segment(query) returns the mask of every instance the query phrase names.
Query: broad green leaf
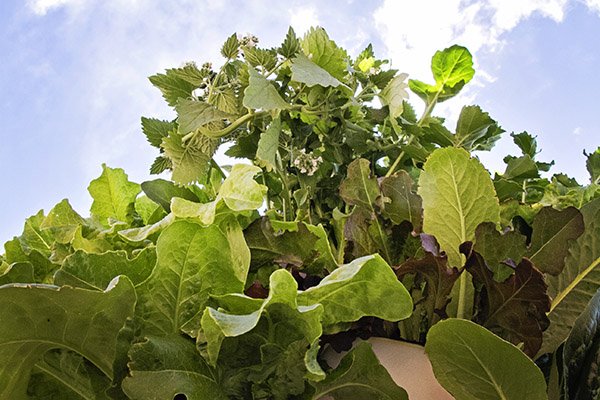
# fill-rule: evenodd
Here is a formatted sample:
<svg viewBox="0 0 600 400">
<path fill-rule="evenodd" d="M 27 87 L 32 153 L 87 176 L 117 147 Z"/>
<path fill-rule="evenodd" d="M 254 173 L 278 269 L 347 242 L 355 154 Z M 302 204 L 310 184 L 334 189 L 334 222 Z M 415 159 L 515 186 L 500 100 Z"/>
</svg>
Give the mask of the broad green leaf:
<svg viewBox="0 0 600 400">
<path fill-rule="evenodd" d="M 307 306 L 318 303 L 323 305 L 324 311 L 322 321 L 324 329 L 343 322 L 353 322 L 365 316 L 374 316 L 389 321 L 397 321 L 410 317 L 413 307 L 412 298 L 404 286 L 398 280 L 391 268 L 379 255 L 375 254 L 357 259 L 348 264 L 339 267 L 323 279 L 318 285 L 299 293 L 298 298 L 298 304 Z"/>
<path fill-rule="evenodd" d="M 348 56 L 345 50 L 337 46 L 334 41 L 330 40 L 325 30 L 320 27 L 316 27 L 309 30 L 304 37 L 301 43 L 304 54 L 314 63 L 326 71 L 338 80 L 342 80 L 347 73 L 348 65 Z"/>
<path fill-rule="evenodd" d="M 219 191 L 219 196 L 232 211 L 236 211 L 255 210 L 261 207 L 263 203 L 267 188 L 254 180 L 254 176 L 262 170 L 258 167 L 245 164 L 237 164 L 232 167 L 231 173 L 223 183 Z"/>
<path fill-rule="evenodd" d="M 221 48 L 221 55 L 228 59 L 236 59 L 238 55 L 239 51 L 240 43 L 236 33 L 234 33 L 230 36 L 229 36 Z"/>
<path fill-rule="evenodd" d="M 150 82 L 162 92 L 164 98 L 171 107 L 175 107 L 180 98 L 189 98 L 197 86 L 181 78 L 171 71 L 167 70 L 165 74 L 157 74 L 149 77 Z"/>
<path fill-rule="evenodd" d="M 40 225 L 40 229 L 49 231 L 55 239 L 57 241 L 65 244 L 71 242 L 78 227 L 87 223 L 78 213 L 73 210 L 67 199 L 63 199 L 50 211 Z"/>
<path fill-rule="evenodd" d="M 204 135 L 196 135 L 186 143 L 183 142 L 181 134 L 172 134 L 168 137 L 163 139 L 162 147 L 165 153 L 172 161 L 172 178 L 177 184 L 186 185 L 196 182 L 203 182 L 206 180 L 210 161 L 218 146 L 219 141 Z"/>
<path fill-rule="evenodd" d="M 600 384 L 599 366 L 600 362 L 600 288 L 590 301 L 584 310 L 577 318 L 562 351 L 563 359 L 564 382 L 565 400 L 575 400 L 598 399 Z"/>
<path fill-rule="evenodd" d="M 476 227 L 483 222 L 499 223 L 499 207 L 492 182 L 488 173 L 478 160 L 470 157 L 464 149 L 448 148 L 435 150 L 428 159 L 420 176 L 418 193 L 423 199 L 423 232 L 434 235 L 439 242 L 442 250 L 446 251 L 450 265 L 460 267 L 463 263 L 459 250 L 460 243 L 474 240 Z"/>
<path fill-rule="evenodd" d="M 478 160 L 470 157 L 467 151 L 457 148 L 442 148 L 434 151 L 427 160 L 420 176 L 418 193 L 423 201 L 423 231 L 436 237 L 441 247 L 448 255 L 448 262 L 451 267 L 461 267 L 465 262 L 458 250 L 461 243 L 474 240 L 476 227 L 483 222 L 492 222 L 498 224 L 500 220 L 500 209 L 493 185 L 488 173 Z M 470 316 L 471 304 L 473 288 L 466 274 L 462 274 L 453 294 L 452 315 L 455 309 L 457 317 Z"/>
<path fill-rule="evenodd" d="M 584 224 L 583 217 L 579 211 L 574 207 L 570 207 L 560 211 L 549 207 L 544 207 L 539 212 L 534 219 L 532 226 L 533 231 L 531 239 L 531 244 L 527 256 L 535 265 L 541 271 L 555 276 L 559 274 L 564 267 L 564 261 L 569 249 L 571 242 L 579 237 L 584 231 Z"/>
<path fill-rule="evenodd" d="M 510 180 L 514 180 L 522 182 L 523 180 L 528 179 L 539 178 L 539 170 L 537 164 L 529 155 L 525 155 L 520 157 L 513 157 L 508 160 L 506 169 L 503 175 L 504 178 Z"/>
<path fill-rule="evenodd" d="M 453 138 L 455 147 L 463 147 L 469 151 L 482 150 L 490 150 L 501 136 L 504 130 L 499 127 L 495 120 L 492 119 L 487 112 L 483 112 L 479 106 L 474 105 L 472 106 L 464 106 L 459 117 L 456 128 L 456 132 Z"/>
<path fill-rule="evenodd" d="M 327 378 L 319 383 L 310 383 L 314 388 L 314 392 L 309 399 L 316 400 L 329 397 L 338 400 L 361 400 L 365 399 L 382 400 L 408 400 L 408 396 L 405 390 L 396 385 L 387 371 L 380 363 L 367 342 L 361 342 L 342 359 L 338 367 L 328 374 Z"/>
<path fill-rule="evenodd" d="M 501 282 L 496 281 L 491 270 L 482 256 L 472 249 L 472 243 L 468 242 L 461 246 L 461 250 L 467 258 L 465 268 L 473 277 L 473 282 L 478 289 L 475 301 L 477 312 L 474 317 L 474 321 L 507 340 L 516 345 L 523 343 L 523 351 L 531 357 L 535 356 L 542 343 L 542 332 L 549 326 L 549 321 L 546 315 L 550 307 L 550 300 L 547 294 L 547 285 L 541 272 L 537 270 L 527 258 L 523 258 L 519 263 L 512 262 L 515 273 Z"/>
<path fill-rule="evenodd" d="M 155 179 L 157 180 L 147 181 L 142 183 L 141 188 L 148 197 L 155 202 L 161 205 L 166 212 L 170 212 L 170 206 L 172 198 L 177 197 L 192 201 L 199 201 L 199 198 L 190 189 L 176 185 L 169 181 L 161 179 Z"/>
<path fill-rule="evenodd" d="M 33 251 L 37 251 L 49 258 L 54 242 L 54 238 L 51 232 L 47 230 L 42 230 L 41 225 L 46 218 L 42 209 L 38 213 L 26 219 L 24 226 L 23 234 L 19 238 L 18 242 L 20 243 L 25 254 L 29 254 Z M 26 260 L 18 260 L 22 262 Z"/>
<path fill-rule="evenodd" d="M 27 262 L 15 262 L 15 263 L 8 265 L 7 269 L 2 271 L 0 275 L 0 286 L 3 285 L 13 283 L 31 283 L 35 282 L 34 273 L 34 269 L 31 263 Z"/>
<path fill-rule="evenodd" d="M 408 95 L 407 91 L 408 86 L 406 83 L 407 74 L 399 74 L 393 78 L 379 94 L 383 105 L 388 105 L 390 118 L 395 119 L 402 115 L 403 110 L 404 100 L 408 99 Z"/>
<path fill-rule="evenodd" d="M 250 346 L 254 344 L 243 341 L 250 339 L 251 335 L 241 336 L 255 330 L 264 331 L 266 327 L 267 332 L 260 332 L 261 336 L 268 337 L 267 341 L 279 347 L 279 353 L 300 340 L 306 344 L 299 358 L 312 366 L 315 361 L 309 358 L 305 359 L 305 354 L 315 357 L 316 353 L 307 353 L 308 345 L 315 346 L 322 333 L 320 320 L 324 309 L 319 303 L 308 306 L 297 306 L 297 283 L 289 272 L 283 269 L 278 269 L 271 275 L 269 296 L 261 302 L 243 295 L 233 296 L 225 296 L 224 301 L 229 304 L 221 304 L 223 310 L 217 310 L 211 307 L 207 307 L 202 318 L 203 338 L 206 342 L 206 350 L 210 364 L 215 365 L 219 359 L 219 355 L 223 346 L 223 351 L 227 351 L 228 343 L 227 339 L 240 337 L 237 348 L 241 343 Z M 267 318 L 268 324 L 259 324 L 262 318 Z M 317 375 L 323 377 L 324 373 L 317 367 Z M 223 363 L 229 362 L 225 356 Z M 263 347 L 261 352 L 267 349 Z M 258 348 L 253 351 L 258 352 Z"/>
<path fill-rule="evenodd" d="M 51 349 L 69 349 L 83 356 L 90 361 L 107 376 L 113 378 L 113 363 L 115 359 L 118 333 L 128 318 L 132 318 L 136 297 L 133 285 L 126 277 L 118 277 L 104 292 L 90 291 L 66 286 L 61 288 L 47 285 L 7 285 L 0 287 L 0 318 L 3 322 L 0 326 L 0 359 L 7 361 L 0 364 L 0 398 L 13 399 L 26 399 L 26 390 L 32 368 L 41 358 L 45 352 Z"/>
<path fill-rule="evenodd" d="M 199 101 L 186 99 L 180 99 L 175 108 L 178 116 L 177 120 L 178 124 L 178 133 L 182 135 L 204 128 L 209 124 L 219 122 L 228 117 L 228 115 L 207 103 Z"/>
<path fill-rule="evenodd" d="M 129 258 L 126 252 L 122 250 L 105 252 L 101 254 L 89 254 L 83 251 L 77 251 L 66 258 L 61 267 L 54 275 L 54 284 L 61 286 L 67 285 L 92 290 L 103 291 L 114 277 L 121 275 L 126 275 L 134 285 L 138 285 L 150 275 L 156 262 L 155 248 L 145 248 Z"/>
<path fill-rule="evenodd" d="M 180 398 L 182 394 L 186 399 L 227 399 L 217 381 L 216 374 L 205 362 L 197 351 L 193 342 L 181 336 L 174 335 L 165 337 L 147 337 L 145 341 L 133 345 L 129 355 L 131 360 L 129 364 L 130 374 L 123 382 L 123 388 L 128 397 L 133 400 L 147 400 L 154 399 L 159 400 Z"/>
<path fill-rule="evenodd" d="M 243 291 L 250 260 L 250 253 L 244 242 L 241 229 L 235 220 L 228 223 L 206 227 L 187 221 L 176 221 L 162 232 L 157 243 L 157 263 L 151 275 L 139 288 L 144 319 L 147 333 L 160 335 L 177 334 L 183 329 L 194 336 L 202 312 L 209 296 Z"/>
<path fill-rule="evenodd" d="M 304 223 L 310 233 L 311 233 L 318 238 L 313 247 L 318 254 L 318 257 L 312 262 L 310 267 L 309 267 L 306 272 L 320 274 L 324 271 L 332 272 L 334 270 L 339 266 L 334 256 L 332 246 L 327 233 L 322 225 L 313 225 Z"/>
<path fill-rule="evenodd" d="M 471 80 L 474 74 L 473 63 L 471 54 L 465 47 L 454 45 L 441 51 L 437 51 L 432 58 L 431 68 L 435 81 L 435 85 L 430 85 L 417 80 L 409 80 L 409 87 L 414 92 L 428 104 L 437 102 L 441 102 L 455 96 L 462 88 L 467 83 Z"/>
<path fill-rule="evenodd" d="M 111 250 L 113 247 L 111 243 L 107 240 L 103 238 L 95 237 L 89 239 L 84 237 L 82 231 L 82 227 L 79 227 L 75 232 L 71 245 L 73 248 L 73 250 L 82 250 L 88 253 L 102 253 Z"/>
<path fill-rule="evenodd" d="M 159 148 L 162 142 L 162 139 L 168 136 L 170 132 L 176 131 L 177 127 L 174 122 L 161 120 L 153 118 L 148 118 L 142 117 L 141 120 L 142 130 L 148 141 L 152 146 Z"/>
<path fill-rule="evenodd" d="M 590 300 L 600 286 L 600 199 L 596 199 L 582 207 L 580 211 L 583 215 L 585 227 L 585 231 L 571 246 L 565 261 L 565 266 L 562 272 L 557 276 L 547 276 L 548 286 L 548 293 L 552 299 L 551 307 L 548 316 L 551 322 L 550 327 L 544 333 L 543 344 L 540 354 L 554 351 L 567 336 L 579 314 L 583 311 Z"/>
<path fill-rule="evenodd" d="M 269 171 L 272 171 L 276 165 L 276 158 L 279 146 L 279 140 L 281 132 L 281 122 L 280 118 L 275 118 L 264 132 L 261 133 L 256 154 L 256 160 Z"/>
<path fill-rule="evenodd" d="M 281 46 L 278 50 L 279 54 L 286 58 L 291 58 L 299 52 L 301 48 L 300 40 L 297 37 L 292 27 L 290 26 L 287 33 L 284 41 Z"/>
<path fill-rule="evenodd" d="M 243 105 L 250 109 L 259 109 L 266 110 L 285 109 L 289 107 L 289 105 L 281 96 L 271 82 L 253 68 L 248 69 L 250 75 L 249 86 L 244 91 Z"/>
<path fill-rule="evenodd" d="M 413 180 L 406 171 L 402 170 L 395 174 L 385 178 L 380 182 L 381 192 L 385 197 L 382 215 L 389 219 L 395 224 L 399 224 L 405 221 L 410 221 L 415 232 L 420 232 L 422 225 L 422 199 L 413 190 L 414 183 Z"/>
<path fill-rule="evenodd" d="M 331 75 L 330 73 L 313 62 L 303 54 L 299 53 L 292 61 L 291 66 L 292 76 L 292 80 L 301 83 L 303 83 L 310 87 L 318 85 L 324 87 L 336 87 L 341 85 L 342 83 Z"/>
<path fill-rule="evenodd" d="M 100 177 L 90 182 L 88 190 L 93 199 L 91 210 L 92 215 L 97 218 L 105 226 L 109 226 L 108 219 L 113 219 L 124 222 L 129 223 L 133 220 L 133 215 L 135 199 L 140 191 L 140 185 L 129 181 L 123 169 L 117 168 L 111 168 L 103 164 L 102 167 L 103 171 Z"/>
<path fill-rule="evenodd" d="M 484 328 L 470 321 L 458 319 L 448 319 L 438 323 L 429 330 L 425 347 L 435 375 L 439 383 L 458 400 L 547 400 L 546 385 L 543 374 L 532 361 L 516 347 L 500 338 Z"/>
<path fill-rule="evenodd" d="M 48 351 L 34 367 L 28 386 L 27 392 L 29 399 L 50 400 L 79 400 L 84 399 L 107 400 L 111 399 L 105 391 L 111 386 L 111 380 L 102 373 L 80 355 L 64 349 Z"/>
</svg>

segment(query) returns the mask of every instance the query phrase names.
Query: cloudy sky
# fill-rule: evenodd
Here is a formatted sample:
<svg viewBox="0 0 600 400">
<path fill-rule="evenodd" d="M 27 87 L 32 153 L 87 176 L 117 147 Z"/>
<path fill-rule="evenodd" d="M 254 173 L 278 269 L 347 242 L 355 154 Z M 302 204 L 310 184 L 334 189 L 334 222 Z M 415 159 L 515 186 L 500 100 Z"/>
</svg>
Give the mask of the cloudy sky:
<svg viewBox="0 0 600 400">
<path fill-rule="evenodd" d="M 62 198 L 69 198 L 76 209 L 86 216 L 91 202 L 86 189 L 88 182 L 100 174 L 102 162 L 125 169 L 132 180 L 140 182 L 149 178 L 147 171 L 155 155 L 140 131 L 139 116 L 174 117 L 145 77 L 187 61 L 219 63 L 219 46 L 232 32 L 257 34 L 263 46 L 277 46 L 291 24 L 299 34 L 314 24 L 325 27 L 332 38 L 355 55 L 371 42 L 378 56 L 390 58 L 394 67 L 417 79 L 430 80 L 429 62 L 434 51 L 455 43 L 469 47 L 476 60 L 476 78 L 459 98 L 445 103 L 439 112 L 454 116 L 464 103 L 479 104 L 509 132 L 526 130 L 538 136 L 542 161 L 557 160 L 552 172 L 565 172 L 585 184 L 587 180 L 582 150 L 593 151 L 600 143 L 597 123 L 600 107 L 595 95 L 600 91 L 600 0 L 433 0 L 335 1 L 119 0 L 0 0 L 0 8 L 0 222 L 0 243 L 21 232 L 24 219 L 42 208 L 47 211 Z M 514 150 L 509 138 L 500 142 L 496 157 L 480 156 L 491 170 L 500 169 L 502 156 Z M 413 95 L 411 100 L 416 106 L 420 100 Z"/>
</svg>

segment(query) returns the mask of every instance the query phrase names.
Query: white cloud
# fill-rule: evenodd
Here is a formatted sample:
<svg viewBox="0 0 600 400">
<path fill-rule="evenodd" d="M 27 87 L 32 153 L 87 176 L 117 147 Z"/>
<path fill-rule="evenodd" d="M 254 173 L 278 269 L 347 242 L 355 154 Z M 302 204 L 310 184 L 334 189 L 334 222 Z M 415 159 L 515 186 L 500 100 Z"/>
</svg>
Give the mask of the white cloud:
<svg viewBox="0 0 600 400">
<path fill-rule="evenodd" d="M 289 10 L 290 20 L 290 24 L 296 32 L 296 33 L 301 35 L 309 29 L 310 27 L 319 25 L 319 20 L 316 9 L 313 7 L 298 7 Z"/>
<path fill-rule="evenodd" d="M 582 134 L 582 128 L 578 126 L 579 127 L 574 128 L 573 132 L 572 133 L 573 135 L 578 136 Z"/>
<path fill-rule="evenodd" d="M 47 14 L 50 10 L 66 6 L 80 5 L 87 0 L 29 0 L 28 4 L 31 10 L 38 15 L 42 16 Z"/>
<path fill-rule="evenodd" d="M 584 0 L 586 6 L 591 10 L 599 14 L 600 16 L 600 0 Z"/>
<path fill-rule="evenodd" d="M 409 3 L 391 0 L 385 0 L 382 5 L 374 14 L 375 23 L 395 67 L 417 79 L 431 82 L 430 61 L 435 51 L 449 46 L 455 43 L 466 46 L 474 55 L 475 63 L 479 53 L 497 51 L 503 47 L 503 35 L 514 28 L 522 21 L 536 14 L 546 17 L 558 22 L 563 20 L 568 0 L 492 0 L 476 1 L 454 0 L 423 0 Z M 477 87 L 494 80 L 490 72 L 483 70 L 476 65 L 477 73 L 473 81 L 453 102 L 440 104 L 438 111 L 456 117 L 459 110 L 452 107 L 472 101 L 476 95 Z M 590 2 L 600 0 L 586 0 Z"/>
</svg>

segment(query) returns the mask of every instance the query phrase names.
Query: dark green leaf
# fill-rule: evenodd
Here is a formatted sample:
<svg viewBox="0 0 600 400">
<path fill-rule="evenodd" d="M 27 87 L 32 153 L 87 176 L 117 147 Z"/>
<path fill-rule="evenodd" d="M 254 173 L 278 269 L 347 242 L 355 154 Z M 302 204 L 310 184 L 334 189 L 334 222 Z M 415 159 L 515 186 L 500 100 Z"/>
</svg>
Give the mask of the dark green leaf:
<svg viewBox="0 0 600 400">
<path fill-rule="evenodd" d="M 547 400 L 546 387 L 543 374 L 532 361 L 516 347 L 496 336 L 486 329 L 470 321 L 458 319 L 448 319 L 433 326 L 429 331 L 425 348 L 432 365 L 435 376 L 441 385 L 457 399 L 464 400 Z"/>
<path fill-rule="evenodd" d="M 142 183 L 141 188 L 146 195 L 152 200 L 162 206 L 166 212 L 170 212 L 170 207 L 171 199 L 175 197 L 182 198 L 191 201 L 198 202 L 199 200 L 196 194 L 195 194 L 190 190 L 184 187 L 178 186 L 169 181 L 161 179 L 155 179 L 157 180 L 147 181 Z"/>
<path fill-rule="evenodd" d="M 301 47 L 300 41 L 297 37 L 292 27 L 290 26 L 287 33 L 284 41 L 278 51 L 282 56 L 289 59 L 296 55 L 300 51 Z"/>
<path fill-rule="evenodd" d="M 268 170 L 272 170 L 276 164 L 276 157 L 279 146 L 279 139 L 281 131 L 281 122 L 279 118 L 275 118 L 264 132 L 262 132 L 258 143 L 258 148 L 256 154 L 256 159 Z"/>
<path fill-rule="evenodd" d="M 511 132 L 511 136 L 514 142 L 519 148 L 522 151 L 523 155 L 527 155 L 533 159 L 537 153 L 537 143 L 536 138 L 531 135 L 525 131 L 517 134 Z"/>
<path fill-rule="evenodd" d="M 396 385 L 385 368 L 379 362 L 368 343 L 362 342 L 342 358 L 338 367 L 329 374 L 325 380 L 317 383 L 311 383 L 316 392 L 310 398 L 316 400 L 329 396 L 337 400 L 361 400 L 365 399 L 382 400 L 408 400 L 408 396 L 405 390 Z"/>
<path fill-rule="evenodd" d="M 414 182 L 407 172 L 402 170 L 392 176 L 386 177 L 380 182 L 382 195 L 386 197 L 383 202 L 384 206 L 381 214 L 396 224 L 400 224 L 403 221 L 410 221 L 415 232 L 420 232 L 422 225 L 422 199 L 414 192 Z"/>
<path fill-rule="evenodd" d="M 251 67 L 257 67 L 261 66 L 267 71 L 272 70 L 276 66 L 277 62 L 277 54 L 276 50 L 272 49 L 263 49 L 256 47 L 244 47 L 244 59 L 249 63 Z"/>
<path fill-rule="evenodd" d="M 32 369 L 46 351 L 60 348 L 69 349 L 83 356 L 94 364 L 109 378 L 113 378 L 113 363 L 115 359 L 118 333 L 128 318 L 132 318 L 136 299 L 133 284 L 125 277 L 119 277 L 105 292 L 90 291 L 66 286 L 61 288 L 45 285 L 8 285 L 0 287 L 0 318 L 3 322 L 0 326 L 0 360 L 18 360 L 18 362 L 3 362 L 0 366 L 0 398 L 9 399 L 26 399 L 25 394 Z"/>
<path fill-rule="evenodd" d="M 142 130 L 148 141 L 151 145 L 155 147 L 160 148 L 161 143 L 163 138 L 168 136 L 169 132 L 175 131 L 177 127 L 175 123 L 173 122 L 151 118 L 141 117 Z"/>
<path fill-rule="evenodd" d="M 576 319 L 563 350 L 563 361 L 565 400 L 598 400 L 600 393 L 600 288 L 590 301 L 584 310 Z"/>
<path fill-rule="evenodd" d="M 458 119 L 454 141 L 456 147 L 463 147 L 469 151 L 480 150 L 490 150 L 505 130 L 500 128 L 496 122 L 491 118 L 487 112 L 483 112 L 479 106 L 464 106 Z"/>
<path fill-rule="evenodd" d="M 486 263 L 487 267 L 494 275 L 494 279 L 498 282 L 503 282 L 511 275 L 515 272 L 514 266 L 525 256 L 527 249 L 526 247 L 527 237 L 514 230 L 503 233 L 498 231 L 495 224 L 487 222 L 478 226 L 475 233 L 474 250 L 482 256 Z"/>
<path fill-rule="evenodd" d="M 532 226 L 533 230 L 530 247 L 527 256 L 536 266 L 542 272 L 554 275 L 560 274 L 564 267 L 565 261 L 571 242 L 579 237 L 584 231 L 584 223 L 582 214 L 576 208 L 572 207 L 567 208 L 561 211 L 556 210 L 551 207 L 544 207 L 539 212 L 534 219 Z"/>
<path fill-rule="evenodd" d="M 593 152 L 587 155 L 584 150 L 584 155 L 587 157 L 586 162 L 586 167 L 590 175 L 591 183 L 600 183 L 600 147 Z"/>
<path fill-rule="evenodd" d="M 168 170 L 172 169 L 173 165 L 171 160 L 167 157 L 162 156 L 158 156 L 154 161 L 151 166 L 150 169 L 150 174 L 156 175 Z"/>
</svg>

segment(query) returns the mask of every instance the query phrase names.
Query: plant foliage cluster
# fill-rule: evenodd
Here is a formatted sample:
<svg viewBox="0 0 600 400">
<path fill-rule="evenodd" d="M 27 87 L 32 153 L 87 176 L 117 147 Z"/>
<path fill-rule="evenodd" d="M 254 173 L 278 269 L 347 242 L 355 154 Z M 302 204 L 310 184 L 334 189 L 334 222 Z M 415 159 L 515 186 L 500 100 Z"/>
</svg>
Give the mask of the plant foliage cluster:
<svg viewBox="0 0 600 400">
<path fill-rule="evenodd" d="M 291 28 L 279 48 L 260 48 L 256 36 L 230 36 L 220 50 L 225 60 L 220 67 L 190 63 L 150 77 L 176 115 L 173 121 L 142 117 L 142 130 L 157 154 L 151 173 L 169 172 L 171 178 L 132 183 L 122 169 L 105 167 L 88 189 L 93 199 L 90 218 L 81 217 L 66 200 L 27 219 L 21 235 L 6 243 L 0 265 L 0 398 L 21 399 L 407 399 L 365 343 L 352 348 L 334 370 L 322 358 L 323 349 L 348 350 L 353 339 L 379 336 L 424 343 L 438 380 L 456 399 L 595 399 L 599 397 L 600 287 L 600 149 L 586 156 L 591 183 L 584 186 L 563 174 L 541 177 L 553 165 L 539 160 L 535 137 L 525 132 L 510 135 L 522 153 L 505 157 L 506 170 L 491 177 L 472 152 L 489 151 L 505 131 L 477 105 L 464 106 L 454 128 L 433 113 L 436 105 L 455 96 L 475 75 L 470 52 L 458 45 L 434 53 L 431 66 L 433 77 L 427 81 L 411 80 L 374 55 L 371 45 L 353 59 L 320 28 L 312 28 L 300 39 Z M 246 161 L 232 166 L 219 166 L 212 157 L 222 145 L 229 156 Z M 425 103 L 420 117 L 407 101 L 409 89 Z"/>
</svg>

